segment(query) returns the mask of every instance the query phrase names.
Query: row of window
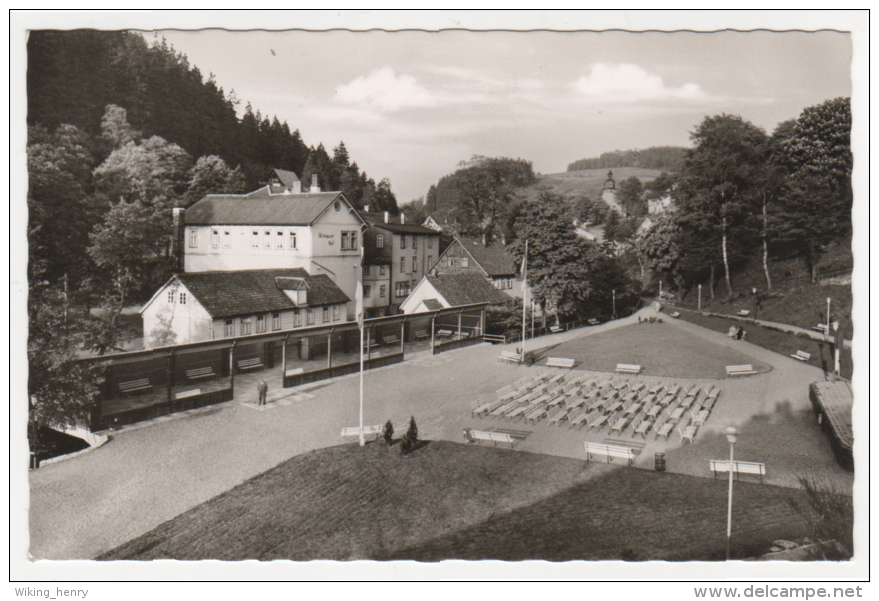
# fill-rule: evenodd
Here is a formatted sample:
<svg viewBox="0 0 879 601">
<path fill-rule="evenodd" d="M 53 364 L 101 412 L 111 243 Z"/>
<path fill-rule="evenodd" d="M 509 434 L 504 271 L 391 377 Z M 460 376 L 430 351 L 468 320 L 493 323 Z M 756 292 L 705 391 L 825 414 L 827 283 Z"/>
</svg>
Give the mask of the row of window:
<svg viewBox="0 0 879 601">
<path fill-rule="evenodd" d="M 266 313 L 262 315 L 242 317 L 237 320 L 233 318 L 225 320 L 224 329 L 224 337 L 231 337 L 236 335 L 235 331 L 236 321 L 238 325 L 238 335 L 243 336 L 255 333 L 266 333 L 269 317 Z M 305 313 L 305 325 L 314 325 L 316 320 L 315 309 L 309 308 L 304 311 L 297 309 L 293 311 L 293 327 L 303 326 L 303 313 Z M 322 307 L 323 323 L 341 320 L 341 305 L 330 305 Z M 280 312 L 273 312 L 270 316 L 273 331 L 277 331 L 282 329 Z"/>
<path fill-rule="evenodd" d="M 447 257 L 445 262 L 447 267 L 457 267 L 455 266 L 465 267 L 465 268 L 469 266 L 469 257 Z"/>
<path fill-rule="evenodd" d="M 282 230 L 273 230 L 252 230 L 251 237 L 251 248 L 258 248 L 282 250 L 297 250 L 297 236 L 295 231 L 290 231 L 286 233 Z M 222 248 L 230 250 L 232 235 L 231 230 L 211 229 L 211 248 L 216 249 Z M 358 250 L 358 231 L 341 231 L 341 250 Z M 198 248 L 198 228 L 190 228 L 189 233 L 189 248 Z"/>
<path fill-rule="evenodd" d="M 512 289 L 513 287 L 513 279 L 498 279 L 494 280 L 494 284 L 497 289 L 503 290 Z"/>
<path fill-rule="evenodd" d="M 169 304 L 175 304 L 175 302 L 179 302 L 179 304 L 184 305 L 186 304 L 187 298 L 186 292 L 180 291 L 178 295 L 176 290 L 169 290 L 168 293 L 167 300 Z"/>
<path fill-rule="evenodd" d="M 418 246 L 418 235 L 411 235 L 411 248 L 417 250 Z M 383 235 L 377 235 L 376 246 L 379 248 L 383 248 Z M 400 249 L 406 249 L 406 236 L 401 234 L 400 239 Z M 433 246 L 433 236 L 427 236 L 427 248 L 432 250 Z M 380 244 L 379 240 L 380 237 L 382 239 Z"/>
<path fill-rule="evenodd" d="M 413 280 L 409 281 L 397 282 L 395 285 L 395 297 L 404 297 L 408 296 L 410 292 L 417 284 L 417 280 Z M 363 295 L 364 299 L 371 298 L 372 289 L 372 285 L 363 285 Z M 385 298 L 386 296 L 387 289 L 386 285 L 379 285 L 379 298 Z"/>
</svg>

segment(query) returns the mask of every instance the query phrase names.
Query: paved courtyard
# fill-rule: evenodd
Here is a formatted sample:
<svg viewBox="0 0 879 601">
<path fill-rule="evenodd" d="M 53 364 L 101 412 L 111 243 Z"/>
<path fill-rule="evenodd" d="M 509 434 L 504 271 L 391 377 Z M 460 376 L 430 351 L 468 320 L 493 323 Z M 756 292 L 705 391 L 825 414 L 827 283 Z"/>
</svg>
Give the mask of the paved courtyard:
<svg viewBox="0 0 879 601">
<path fill-rule="evenodd" d="M 119 545 L 297 454 L 345 442 L 340 437 L 340 428 L 358 424 L 358 375 L 351 376 L 270 394 L 270 406 L 261 410 L 254 407 L 255 386 L 236 386 L 236 401 L 116 432 L 107 444 L 89 453 L 30 472 L 31 501 L 30 508 L 31 553 L 34 558 L 92 558 Z M 676 435 L 666 441 L 648 436 L 635 466 L 652 469 L 654 452 L 665 452 L 668 471 L 710 477 L 707 460 L 726 458 L 729 449 L 721 430 L 732 423 L 743 431 L 736 449 L 736 458 L 767 463 L 767 483 L 794 486 L 799 475 L 810 471 L 850 489 L 854 476 L 837 465 L 828 442 L 813 419 L 808 398 L 808 383 L 824 378 L 820 370 L 750 344 L 685 322 L 667 320 L 664 325 L 772 368 L 767 372 L 745 378 L 706 380 L 724 390 L 711 416 L 693 444 L 681 444 Z M 505 423 L 500 419 L 470 417 L 470 402 L 482 394 L 489 394 L 528 373 L 529 368 L 496 362 L 502 348 L 484 344 L 366 372 L 365 377 L 365 423 L 379 424 L 390 418 L 400 431 L 414 414 L 422 438 L 463 442 L 462 428 L 511 427 L 531 432 L 518 446 L 519 450 L 584 459 L 583 440 L 603 440 L 607 434 L 582 432 L 546 424 Z M 608 335 L 612 329 L 638 324 L 635 316 L 599 326 L 561 333 L 529 342 L 529 348 L 544 347 Z M 680 353 L 686 361 L 687 348 L 657 348 L 657 353 Z M 612 361 L 629 362 L 629 357 L 611 357 Z M 669 379 L 683 384 L 682 377 Z"/>
</svg>

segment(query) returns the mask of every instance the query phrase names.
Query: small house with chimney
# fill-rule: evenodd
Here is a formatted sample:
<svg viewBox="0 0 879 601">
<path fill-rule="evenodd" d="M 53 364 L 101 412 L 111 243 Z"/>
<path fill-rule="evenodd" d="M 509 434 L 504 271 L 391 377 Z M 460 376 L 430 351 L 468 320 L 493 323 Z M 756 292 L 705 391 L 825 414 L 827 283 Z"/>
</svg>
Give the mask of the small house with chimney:
<svg viewBox="0 0 879 601">
<path fill-rule="evenodd" d="M 480 237 L 456 237 L 445 250 L 431 269 L 431 273 L 440 274 L 469 273 L 478 273 L 488 280 L 496 289 L 506 294 L 509 299 L 516 298 L 521 299 L 523 295 L 523 281 L 519 273 L 519 266 L 521 260 L 510 253 L 504 237 L 490 239 L 486 236 Z"/>
<path fill-rule="evenodd" d="M 485 304 L 502 305 L 509 301 L 509 297 L 496 288 L 482 275 L 476 272 L 459 272 L 425 276 L 400 306 L 400 311 L 407 314 L 427 312 L 452 307 L 461 307 L 477 304 Z"/>
<path fill-rule="evenodd" d="M 173 275 L 141 309 L 144 327 L 144 343 L 146 348 L 221 339 L 319 325 L 339 323 L 347 320 L 346 308 L 351 300 L 325 273 L 312 275 L 302 268 L 192 272 Z"/>
</svg>

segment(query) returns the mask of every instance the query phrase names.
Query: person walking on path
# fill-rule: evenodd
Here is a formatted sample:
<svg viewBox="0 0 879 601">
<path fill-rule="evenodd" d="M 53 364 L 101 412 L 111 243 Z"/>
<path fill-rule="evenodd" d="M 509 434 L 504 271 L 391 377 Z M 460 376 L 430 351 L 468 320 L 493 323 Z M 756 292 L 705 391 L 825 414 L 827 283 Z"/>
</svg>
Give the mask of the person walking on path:
<svg viewBox="0 0 879 601">
<path fill-rule="evenodd" d="M 258 405 L 263 407 L 266 403 L 268 386 L 264 379 L 260 379 L 258 386 Z"/>
</svg>

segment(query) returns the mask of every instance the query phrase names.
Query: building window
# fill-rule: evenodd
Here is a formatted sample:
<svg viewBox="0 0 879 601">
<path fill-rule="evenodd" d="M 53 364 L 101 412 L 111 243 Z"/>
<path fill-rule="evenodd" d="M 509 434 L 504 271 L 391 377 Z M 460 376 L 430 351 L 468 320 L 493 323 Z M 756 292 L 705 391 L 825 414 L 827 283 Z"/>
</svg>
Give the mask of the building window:
<svg viewBox="0 0 879 601">
<path fill-rule="evenodd" d="M 272 316 L 272 326 L 273 330 L 277 330 L 276 331 L 281 329 L 281 318 L 280 313 L 273 313 Z"/>
<path fill-rule="evenodd" d="M 190 228 L 189 233 L 189 248 L 197 248 L 198 244 L 198 232 L 197 228 Z"/>
<path fill-rule="evenodd" d="M 231 232 L 227 230 L 224 231 L 223 240 L 223 248 L 227 249 L 231 248 Z"/>
<path fill-rule="evenodd" d="M 187 298 L 186 292 L 181 291 L 179 294 L 179 304 L 184 305 L 186 304 Z"/>
<path fill-rule="evenodd" d="M 220 244 L 220 235 L 218 230 L 212 230 L 212 239 L 211 244 L 212 248 L 219 248 Z"/>
<path fill-rule="evenodd" d="M 299 309 L 295 309 L 297 310 L 294 310 L 294 327 L 297 327 L 302 325 L 301 311 Z"/>
<path fill-rule="evenodd" d="M 433 256 L 429 255 L 427 257 L 427 269 L 429 269 L 433 266 L 432 257 Z"/>
<path fill-rule="evenodd" d="M 330 307 L 328 306 L 324 306 L 323 309 L 323 322 L 326 323 L 330 322 Z"/>
<path fill-rule="evenodd" d="M 400 273 L 405 273 L 405 257 L 401 257 L 400 260 Z"/>
<path fill-rule="evenodd" d="M 263 239 L 264 237 L 264 242 L 263 246 L 268 249 L 271 248 L 271 231 L 265 229 Z"/>
<path fill-rule="evenodd" d="M 385 298 L 386 296 L 386 285 L 380 285 L 380 289 L 379 292 L 380 298 Z"/>
<path fill-rule="evenodd" d="M 382 276 L 386 276 L 385 265 L 380 265 L 380 271 L 379 275 Z"/>
<path fill-rule="evenodd" d="M 290 250 L 294 250 L 297 248 L 296 241 L 296 233 L 291 231 L 289 234 L 288 242 L 288 246 Z"/>
<path fill-rule="evenodd" d="M 240 318 L 240 333 L 242 336 L 251 334 L 251 330 L 252 318 L 250 317 Z"/>
<path fill-rule="evenodd" d="M 462 257 L 461 260 L 461 266 L 466 268 L 467 267 L 469 266 L 469 258 L 467 257 Z"/>
<path fill-rule="evenodd" d="M 418 246 L 417 243 L 417 236 L 413 234 L 412 237 L 412 246 L 413 250 L 416 250 Z"/>
<path fill-rule="evenodd" d="M 333 305 L 333 320 L 337 322 L 340 318 L 340 305 Z"/>
<path fill-rule="evenodd" d="M 408 296 L 409 292 L 409 284 L 408 280 L 403 282 L 397 282 L 395 288 L 395 297 L 403 297 Z"/>
<path fill-rule="evenodd" d="M 172 305 L 175 301 L 175 290 L 169 290 L 168 293 L 168 303 Z"/>
<path fill-rule="evenodd" d="M 259 248 L 259 235 L 258 231 L 252 231 L 252 242 L 251 244 L 252 248 Z"/>
<path fill-rule="evenodd" d="M 315 322 L 315 318 L 314 311 L 312 308 L 308 308 L 310 309 L 307 309 L 307 324 L 312 326 Z"/>
<path fill-rule="evenodd" d="M 428 236 L 427 239 L 427 247 L 428 249 L 432 249 L 433 247 L 433 238 L 432 236 Z"/>
<path fill-rule="evenodd" d="M 342 231 L 341 234 L 341 250 L 355 250 L 358 248 L 357 243 L 357 231 Z"/>
<path fill-rule="evenodd" d="M 258 315 L 256 321 L 256 333 L 264 333 L 266 330 L 265 319 L 265 315 Z"/>
<path fill-rule="evenodd" d="M 376 237 L 376 243 L 375 241 L 376 248 L 383 248 L 384 246 L 384 238 L 383 234 L 377 234 Z"/>
<path fill-rule="evenodd" d="M 417 266 L 417 257 L 413 256 L 412 259 L 412 271 L 413 273 L 417 272 L 418 267 Z"/>
<path fill-rule="evenodd" d="M 370 298 L 371 292 L 371 286 L 369 285 L 364 285 L 363 288 L 363 297 L 366 298 Z"/>
<path fill-rule="evenodd" d="M 370 267 L 369 265 L 365 265 L 363 268 L 363 272 L 364 276 L 370 276 Z"/>
<path fill-rule="evenodd" d="M 277 231 L 276 234 L 276 243 L 275 247 L 279 250 L 283 250 L 284 248 L 284 235 L 283 231 Z"/>
<path fill-rule="evenodd" d="M 401 249 L 405 249 L 406 247 L 406 239 L 405 235 L 401 235 L 400 238 L 400 247 Z"/>
<path fill-rule="evenodd" d="M 234 334 L 234 319 L 226 319 L 224 327 L 224 337 L 232 337 Z"/>
</svg>

